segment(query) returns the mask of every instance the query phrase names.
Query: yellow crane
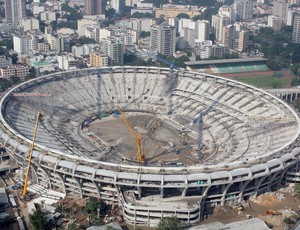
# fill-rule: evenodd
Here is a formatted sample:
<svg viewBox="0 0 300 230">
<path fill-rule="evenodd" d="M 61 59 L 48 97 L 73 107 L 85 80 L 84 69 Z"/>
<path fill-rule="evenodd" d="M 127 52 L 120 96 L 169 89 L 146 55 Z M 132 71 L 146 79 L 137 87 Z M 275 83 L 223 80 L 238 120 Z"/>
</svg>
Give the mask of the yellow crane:
<svg viewBox="0 0 300 230">
<path fill-rule="evenodd" d="M 27 168 L 26 175 L 24 183 L 23 193 L 22 194 L 24 199 L 27 193 L 27 191 L 29 176 L 30 168 L 32 157 L 32 152 L 33 154 L 35 140 L 36 138 L 37 130 L 40 118 L 42 115 L 40 111 L 39 111 L 36 116 L 36 121 L 34 130 L 32 143 L 29 152 L 28 166 Z"/>
<path fill-rule="evenodd" d="M 121 109 L 118 109 L 118 110 L 120 113 L 131 134 L 134 139 L 135 143 L 137 147 L 137 162 L 140 164 L 142 164 L 145 158 L 144 154 L 142 152 L 141 146 L 141 142 L 142 138 L 140 132 L 138 132 L 136 133 L 134 129 L 131 125 L 129 121 L 124 112 L 123 113 Z"/>
</svg>

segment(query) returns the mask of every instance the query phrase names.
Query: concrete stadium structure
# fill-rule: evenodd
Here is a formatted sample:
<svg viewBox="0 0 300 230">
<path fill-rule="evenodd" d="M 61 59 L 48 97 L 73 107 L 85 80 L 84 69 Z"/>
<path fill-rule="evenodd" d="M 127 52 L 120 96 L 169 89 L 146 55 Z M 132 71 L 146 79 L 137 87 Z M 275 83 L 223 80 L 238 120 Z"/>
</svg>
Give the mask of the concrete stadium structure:
<svg viewBox="0 0 300 230">
<path fill-rule="evenodd" d="M 30 144 L 37 111 L 43 111 L 43 118 L 39 126 L 31 170 L 31 182 L 68 194 L 80 197 L 97 197 L 109 202 L 118 203 L 122 208 L 125 220 L 130 224 L 156 226 L 161 217 L 174 215 L 187 224 L 200 222 L 209 207 L 234 201 L 240 202 L 247 199 L 291 182 L 300 181 L 299 162 L 300 149 L 299 144 L 300 121 L 297 113 L 284 102 L 272 95 L 254 87 L 216 76 L 179 70 L 172 81 L 169 76 L 169 69 L 153 67 L 123 67 L 87 69 L 52 74 L 28 81 L 17 86 L 4 95 L 1 102 L 0 142 L 20 166 L 26 165 L 26 157 Z M 120 147 L 126 140 L 115 145 L 108 144 L 86 127 L 96 122 L 95 115 L 99 108 L 101 100 L 101 111 L 107 113 L 121 107 L 129 118 L 139 115 L 155 117 L 170 134 L 182 138 L 182 130 L 188 130 L 185 136 L 189 144 L 181 147 L 180 153 L 171 148 L 165 148 L 158 157 L 155 152 L 160 151 L 153 147 L 154 151 L 149 150 L 145 154 L 149 161 L 143 165 L 139 165 L 133 161 L 124 161 L 125 151 Z M 197 155 L 189 143 L 197 140 L 197 128 L 190 124 L 198 115 L 221 96 L 221 98 L 204 119 L 203 141 L 205 145 L 205 154 L 202 159 L 197 159 Z M 117 122 L 120 116 L 113 114 L 101 119 L 100 126 L 110 121 Z M 172 115 L 168 114 L 171 107 Z M 162 158 L 165 153 L 168 157 Z M 150 156 L 156 159 L 151 161 Z"/>
</svg>

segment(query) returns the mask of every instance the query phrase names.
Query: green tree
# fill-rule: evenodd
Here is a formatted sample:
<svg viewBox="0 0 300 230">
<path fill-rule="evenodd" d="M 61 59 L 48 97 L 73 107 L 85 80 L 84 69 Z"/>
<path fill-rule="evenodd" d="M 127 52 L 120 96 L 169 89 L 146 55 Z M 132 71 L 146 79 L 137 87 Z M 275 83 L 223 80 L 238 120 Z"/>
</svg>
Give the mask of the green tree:
<svg viewBox="0 0 300 230">
<path fill-rule="evenodd" d="M 178 230 L 182 229 L 180 225 L 180 222 L 176 216 L 171 216 L 173 217 L 163 217 L 160 221 L 158 225 L 158 230 Z"/>
<path fill-rule="evenodd" d="M 2 78 L 0 78 L 0 89 L 3 91 L 10 87 L 11 86 L 11 82 L 6 79 Z"/>
<path fill-rule="evenodd" d="M 78 39 L 78 43 L 82 45 L 85 44 L 93 44 L 98 43 L 93 39 L 89 38 L 85 36 L 83 36 Z"/>
<path fill-rule="evenodd" d="M 300 198 L 300 183 L 296 183 L 295 185 L 295 189 L 294 190 L 298 195 Z"/>
<path fill-rule="evenodd" d="M 142 31 L 141 30 L 140 37 L 141 38 L 145 38 L 150 36 L 150 32 Z"/>
<path fill-rule="evenodd" d="M 95 213 L 98 207 L 99 207 L 97 202 L 95 198 L 91 197 L 91 199 L 90 197 L 86 205 L 85 210 L 87 213 Z"/>
<path fill-rule="evenodd" d="M 51 228 L 46 219 L 46 215 L 40 210 L 36 210 L 34 213 L 29 215 L 31 225 L 32 225 L 35 230 L 46 230 L 51 229 Z"/>
<path fill-rule="evenodd" d="M 14 85 L 20 82 L 20 78 L 16 76 L 11 76 L 10 79 L 10 83 L 11 81 L 12 85 Z"/>
<path fill-rule="evenodd" d="M 183 18 L 190 19 L 189 15 L 185 13 L 179 13 L 176 17 L 179 19 Z"/>
</svg>

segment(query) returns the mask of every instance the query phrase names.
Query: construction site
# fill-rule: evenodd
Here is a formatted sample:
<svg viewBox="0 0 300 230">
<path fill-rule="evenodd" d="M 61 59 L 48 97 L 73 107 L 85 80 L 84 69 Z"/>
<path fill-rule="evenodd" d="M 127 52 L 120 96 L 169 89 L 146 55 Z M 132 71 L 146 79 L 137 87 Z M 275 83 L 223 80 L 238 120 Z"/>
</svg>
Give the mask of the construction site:
<svg viewBox="0 0 300 230">
<path fill-rule="evenodd" d="M 176 215 L 180 221 L 187 226 L 199 223 L 211 214 L 209 210 L 217 206 L 225 206 L 234 203 L 241 203 L 300 180 L 299 164 L 300 146 L 299 138 L 300 122 L 297 112 L 286 103 L 268 93 L 256 88 L 242 83 L 208 74 L 191 72 L 179 69 L 150 67 L 126 67 L 117 67 L 79 70 L 52 74 L 22 83 L 9 91 L 1 98 L 0 141 L 7 153 L 21 167 L 19 179 L 16 183 L 22 190 L 21 198 L 25 200 L 28 195 L 49 189 L 57 192 L 56 197 L 70 196 L 84 198 L 92 197 L 118 207 L 124 221 L 131 225 L 153 227 L 157 225 L 161 218 Z"/>
</svg>

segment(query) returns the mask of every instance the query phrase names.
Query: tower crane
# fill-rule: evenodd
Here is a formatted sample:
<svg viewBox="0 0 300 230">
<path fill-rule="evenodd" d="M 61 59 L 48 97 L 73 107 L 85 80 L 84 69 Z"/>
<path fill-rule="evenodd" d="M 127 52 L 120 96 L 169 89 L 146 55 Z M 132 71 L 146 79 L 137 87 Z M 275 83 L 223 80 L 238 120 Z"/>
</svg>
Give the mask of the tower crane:
<svg viewBox="0 0 300 230">
<path fill-rule="evenodd" d="M 210 110 L 216 105 L 225 94 L 223 94 L 217 98 L 217 99 L 203 111 L 200 112 L 199 116 L 195 119 L 193 120 L 192 124 L 198 124 L 198 158 L 201 159 L 202 159 L 202 155 L 203 141 L 203 128 L 204 126 L 203 117 L 207 115 Z"/>
<path fill-rule="evenodd" d="M 22 194 L 23 196 L 24 199 L 27 193 L 27 191 L 29 176 L 30 168 L 32 157 L 32 155 L 34 148 L 35 141 L 38 127 L 39 122 L 42 115 L 41 111 L 38 111 L 37 115 L 36 116 L 35 128 L 34 129 L 32 143 L 30 148 L 29 153 L 28 165 L 25 178 L 23 192 Z"/>
<path fill-rule="evenodd" d="M 169 66 L 169 78 L 170 76 L 168 91 L 169 95 L 168 100 L 169 98 L 169 102 L 168 109 L 169 109 L 168 114 L 172 114 L 172 91 L 174 87 L 174 83 L 175 79 L 174 69 L 178 70 L 181 68 L 174 63 L 166 59 L 161 57 L 162 56 L 157 55 L 156 58 L 159 61 Z"/>
<path fill-rule="evenodd" d="M 144 154 L 142 152 L 141 146 L 141 142 L 142 138 L 140 132 L 138 132 L 136 133 L 134 129 L 131 125 L 127 117 L 123 111 L 119 108 L 118 110 L 129 130 L 131 134 L 134 139 L 135 143 L 137 147 L 137 162 L 140 164 L 142 164 L 145 158 Z"/>
</svg>

